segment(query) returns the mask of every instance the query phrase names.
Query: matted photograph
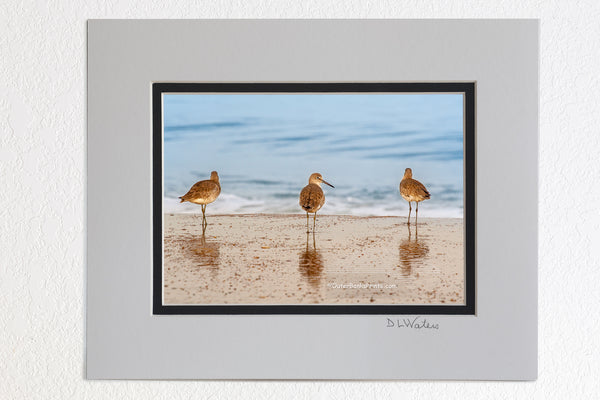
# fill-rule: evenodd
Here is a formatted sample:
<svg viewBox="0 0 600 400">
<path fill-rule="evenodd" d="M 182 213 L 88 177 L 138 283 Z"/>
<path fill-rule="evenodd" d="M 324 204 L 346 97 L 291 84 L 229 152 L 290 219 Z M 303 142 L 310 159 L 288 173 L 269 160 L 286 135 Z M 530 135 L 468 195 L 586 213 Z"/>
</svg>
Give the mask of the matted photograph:
<svg viewBox="0 0 600 400">
<path fill-rule="evenodd" d="M 290 83 L 248 84 L 153 83 L 153 110 L 154 314 L 205 313 L 358 313 L 474 314 L 474 149 L 475 83 Z"/>
<path fill-rule="evenodd" d="M 179 379 L 478 380 L 535 379 L 537 372 L 537 201 L 539 20 L 479 20 L 108 20 L 88 22 L 88 60 L 86 366 L 87 379 Z"/>
</svg>

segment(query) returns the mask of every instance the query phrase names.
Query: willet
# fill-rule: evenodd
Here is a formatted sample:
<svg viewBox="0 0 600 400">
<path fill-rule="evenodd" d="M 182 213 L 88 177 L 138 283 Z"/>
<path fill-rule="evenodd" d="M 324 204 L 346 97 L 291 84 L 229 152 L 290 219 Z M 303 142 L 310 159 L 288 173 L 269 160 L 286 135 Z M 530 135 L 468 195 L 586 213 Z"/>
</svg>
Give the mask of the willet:
<svg viewBox="0 0 600 400">
<path fill-rule="evenodd" d="M 316 221 L 316 212 L 325 204 L 325 196 L 323 191 L 321 188 L 321 182 L 333 188 L 334 186 L 325 181 L 320 173 L 313 173 L 309 178 L 309 184 L 302 189 L 299 199 L 299 204 L 307 214 L 307 234 L 309 231 L 309 213 L 314 213 L 313 232 L 314 232 Z"/>
<path fill-rule="evenodd" d="M 210 179 L 197 182 L 190 189 L 186 194 L 180 197 L 181 202 L 187 201 L 193 203 L 201 205 L 202 209 L 202 221 L 203 233 L 207 224 L 205 213 L 207 204 L 214 202 L 220 194 L 221 190 L 219 179 L 218 175 L 216 171 L 212 171 Z"/>
<path fill-rule="evenodd" d="M 407 201 L 409 202 L 409 208 L 408 223 L 410 226 L 410 216 L 412 208 L 411 203 L 412 201 L 416 202 L 416 214 L 415 223 L 417 223 L 418 215 L 418 204 L 422 201 L 430 198 L 430 194 L 422 183 L 412 178 L 412 172 L 411 168 L 406 168 L 403 178 L 400 183 L 399 188 L 401 196 Z"/>
</svg>

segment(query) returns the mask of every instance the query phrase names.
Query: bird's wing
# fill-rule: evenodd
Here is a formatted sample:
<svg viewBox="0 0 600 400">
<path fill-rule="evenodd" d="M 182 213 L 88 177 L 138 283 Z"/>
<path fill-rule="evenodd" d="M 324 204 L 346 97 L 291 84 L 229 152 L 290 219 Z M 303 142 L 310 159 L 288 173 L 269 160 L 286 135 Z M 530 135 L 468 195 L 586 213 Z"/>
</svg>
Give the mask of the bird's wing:
<svg viewBox="0 0 600 400">
<path fill-rule="evenodd" d="M 416 189 L 426 198 L 428 199 L 430 198 L 430 194 L 424 185 L 420 182 L 416 180 L 413 180 L 415 184 Z"/>
<path fill-rule="evenodd" d="M 417 180 L 411 179 L 402 179 L 400 186 L 400 191 L 402 195 L 406 195 L 419 196 L 423 197 L 425 199 L 430 199 L 430 194 L 423 184 Z"/>
<path fill-rule="evenodd" d="M 185 198 L 191 196 L 198 197 L 202 197 L 206 196 L 215 191 L 220 191 L 220 186 L 216 182 L 209 180 L 203 180 L 205 181 L 200 181 L 194 184 L 190 189 L 183 197 Z"/>
<path fill-rule="evenodd" d="M 300 206 L 304 209 L 308 209 L 313 208 L 319 205 L 319 200 L 324 200 L 323 197 L 325 196 L 319 196 L 319 187 L 315 185 L 310 185 L 310 184 L 302 189 L 299 199 Z"/>
</svg>

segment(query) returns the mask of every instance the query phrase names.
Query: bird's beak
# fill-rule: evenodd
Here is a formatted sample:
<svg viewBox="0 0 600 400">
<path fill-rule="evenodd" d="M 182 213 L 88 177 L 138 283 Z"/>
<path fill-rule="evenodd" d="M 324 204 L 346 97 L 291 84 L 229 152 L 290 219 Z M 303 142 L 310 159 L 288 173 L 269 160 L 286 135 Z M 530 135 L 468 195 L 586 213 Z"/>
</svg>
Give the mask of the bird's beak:
<svg viewBox="0 0 600 400">
<path fill-rule="evenodd" d="M 333 188 L 335 188 L 334 186 L 322 179 L 322 183 L 323 183 Z"/>
</svg>

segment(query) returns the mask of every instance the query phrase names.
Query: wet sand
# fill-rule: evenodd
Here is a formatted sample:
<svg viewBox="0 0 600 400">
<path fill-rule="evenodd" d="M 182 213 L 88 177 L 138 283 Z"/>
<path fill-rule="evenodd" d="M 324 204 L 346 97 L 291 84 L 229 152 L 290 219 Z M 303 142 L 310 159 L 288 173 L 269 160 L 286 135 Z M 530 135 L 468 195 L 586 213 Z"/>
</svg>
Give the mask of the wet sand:
<svg viewBox="0 0 600 400">
<path fill-rule="evenodd" d="M 463 220 L 447 218 L 434 219 L 420 218 L 418 226 L 406 226 L 406 217 L 363 217 L 318 215 L 315 233 L 306 234 L 306 215 L 207 215 L 208 226 L 203 236 L 200 216 L 193 214 L 164 214 L 164 304 L 427 304 L 432 305 L 465 304 L 464 286 Z"/>
</svg>

